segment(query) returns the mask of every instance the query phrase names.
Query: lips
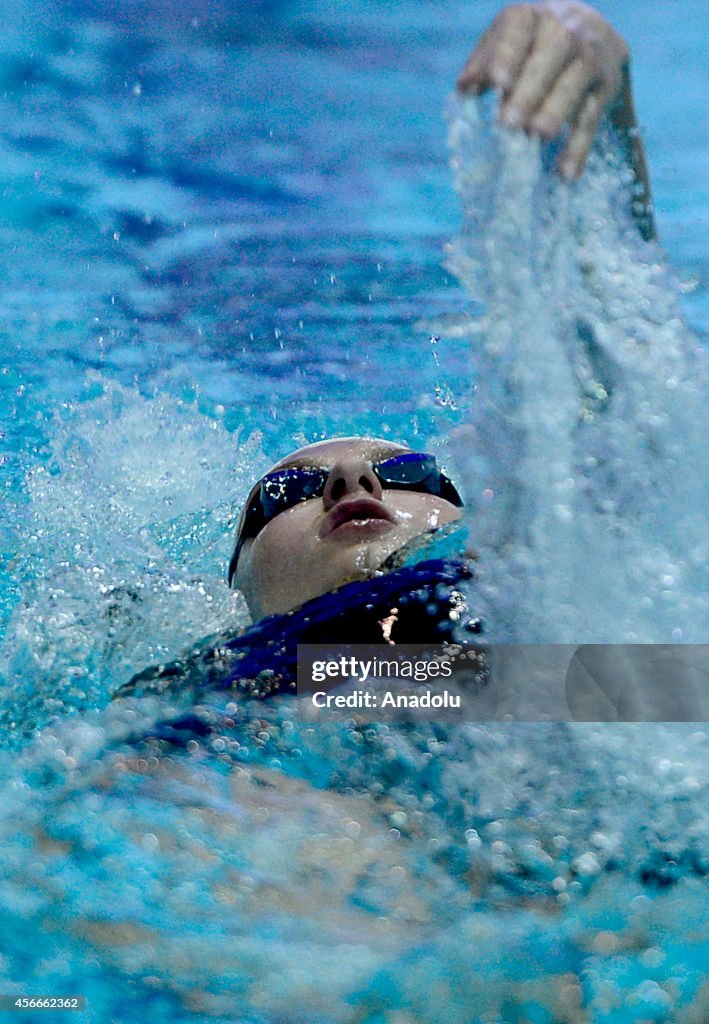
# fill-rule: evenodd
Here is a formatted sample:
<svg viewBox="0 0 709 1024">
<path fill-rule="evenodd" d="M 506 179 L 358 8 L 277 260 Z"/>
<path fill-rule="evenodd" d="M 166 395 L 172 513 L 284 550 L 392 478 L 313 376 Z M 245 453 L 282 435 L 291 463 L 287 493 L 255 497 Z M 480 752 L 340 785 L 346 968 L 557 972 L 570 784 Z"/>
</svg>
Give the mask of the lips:
<svg viewBox="0 0 709 1024">
<path fill-rule="evenodd" d="M 375 529 L 378 521 L 383 528 L 387 524 L 395 524 L 395 517 L 383 503 L 373 498 L 361 498 L 339 502 L 332 508 L 323 521 L 319 532 L 322 539 L 340 529 L 345 528 L 351 523 L 355 526 L 361 526 L 366 527 L 370 522 Z"/>
</svg>

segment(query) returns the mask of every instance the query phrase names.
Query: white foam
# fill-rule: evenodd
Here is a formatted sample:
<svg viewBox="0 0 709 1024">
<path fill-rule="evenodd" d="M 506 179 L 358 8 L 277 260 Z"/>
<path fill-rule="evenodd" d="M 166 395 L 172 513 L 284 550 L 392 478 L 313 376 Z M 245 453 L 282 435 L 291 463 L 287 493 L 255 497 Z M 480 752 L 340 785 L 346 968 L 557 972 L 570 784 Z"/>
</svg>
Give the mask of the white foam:
<svg viewBox="0 0 709 1024">
<path fill-rule="evenodd" d="M 467 483 L 472 541 L 480 551 L 480 600 L 493 635 L 533 642 L 688 642 L 706 640 L 707 603 L 705 569 L 708 559 L 706 521 L 706 360 L 683 320 L 677 287 L 658 245 L 643 242 L 631 219 L 628 174 L 609 134 L 602 136 L 579 183 L 569 186 L 543 164 L 550 158 L 537 141 L 498 129 L 488 103 L 455 100 L 450 109 L 450 142 L 453 168 L 463 207 L 463 230 L 449 245 L 448 265 L 485 309 L 471 334 L 477 389 L 472 421 L 456 440 Z"/>
<path fill-rule="evenodd" d="M 89 383 L 96 394 L 90 401 L 65 408 L 56 418 L 48 458 L 30 469 L 26 479 L 26 503 L 17 508 L 16 570 L 22 586 L 22 600 L 14 613 L 0 652 L 0 663 L 7 677 L 0 712 L 9 729 L 24 731 L 44 723 L 52 714 L 104 704 L 110 692 L 148 664 L 172 659 L 206 634 L 247 623 L 242 597 L 229 590 L 225 578 L 234 524 L 250 482 L 264 461 L 255 436 L 242 443 L 218 421 L 200 413 L 196 406 L 161 394 L 151 399 L 95 375 Z"/>
</svg>

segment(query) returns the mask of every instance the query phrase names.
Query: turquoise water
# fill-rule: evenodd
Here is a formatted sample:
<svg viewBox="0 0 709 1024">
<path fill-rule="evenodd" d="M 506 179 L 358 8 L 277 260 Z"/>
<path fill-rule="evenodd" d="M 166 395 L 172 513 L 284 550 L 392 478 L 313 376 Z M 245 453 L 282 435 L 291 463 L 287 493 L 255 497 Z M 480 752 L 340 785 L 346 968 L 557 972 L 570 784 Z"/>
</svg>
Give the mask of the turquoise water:
<svg viewBox="0 0 709 1024">
<path fill-rule="evenodd" d="M 706 1018 L 706 733 L 697 726 L 473 725 L 451 729 L 303 728 L 288 704 L 215 706 L 234 721 L 224 732 L 181 753 L 134 745 L 130 737 L 175 708 L 145 701 L 107 707 L 111 691 L 147 664 L 170 658 L 204 635 L 247 620 L 242 602 L 224 584 L 230 529 L 250 482 L 273 457 L 321 435 L 367 431 L 439 449 L 466 485 L 483 572 L 476 599 L 501 635 L 529 640 L 706 642 L 706 528 L 698 515 L 705 473 L 702 377 L 695 354 L 707 332 L 706 155 L 702 147 L 703 7 L 625 3 L 605 6 L 636 52 L 636 90 L 652 167 L 660 234 L 675 277 L 657 250 L 640 247 L 613 211 L 622 177 L 601 152 L 584 188 L 551 194 L 534 146 L 499 138 L 473 110 L 441 115 L 453 79 L 494 4 L 253 3 L 241 11 L 206 1 L 196 4 L 9 4 L 0 56 L 3 173 L 0 415 L 3 434 L 2 647 L 3 798 L 0 818 L 3 992 L 83 993 L 89 1020 L 368 1021 L 695 1023 Z M 576 432 L 571 346 L 578 318 L 595 329 L 619 399 Z M 575 260 L 574 223 L 596 223 L 598 210 L 592 287 Z M 446 131 L 452 135 L 459 196 L 446 157 Z M 480 275 L 481 248 L 500 260 Z M 569 478 L 584 480 L 581 496 L 568 496 Z M 563 215 L 549 227 L 549 203 Z"/>
</svg>

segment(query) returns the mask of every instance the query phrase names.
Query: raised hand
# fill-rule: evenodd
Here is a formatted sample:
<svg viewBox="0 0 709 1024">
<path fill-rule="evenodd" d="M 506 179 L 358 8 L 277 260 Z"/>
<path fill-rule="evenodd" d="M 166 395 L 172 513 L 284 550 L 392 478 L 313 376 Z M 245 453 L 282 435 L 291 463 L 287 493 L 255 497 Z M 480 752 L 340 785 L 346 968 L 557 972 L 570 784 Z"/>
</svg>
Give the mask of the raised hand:
<svg viewBox="0 0 709 1024">
<path fill-rule="evenodd" d="M 494 88 L 500 92 L 500 120 L 506 127 L 520 129 L 545 139 L 555 138 L 568 123 L 570 131 L 558 164 L 559 172 L 570 181 L 582 173 L 602 115 L 606 108 L 615 107 L 617 121 L 634 123 L 628 71 L 629 51 L 624 40 L 597 11 L 585 4 L 568 0 L 548 0 L 548 2 L 511 4 L 498 14 L 471 54 L 458 80 L 458 91 L 478 93 Z"/>
</svg>

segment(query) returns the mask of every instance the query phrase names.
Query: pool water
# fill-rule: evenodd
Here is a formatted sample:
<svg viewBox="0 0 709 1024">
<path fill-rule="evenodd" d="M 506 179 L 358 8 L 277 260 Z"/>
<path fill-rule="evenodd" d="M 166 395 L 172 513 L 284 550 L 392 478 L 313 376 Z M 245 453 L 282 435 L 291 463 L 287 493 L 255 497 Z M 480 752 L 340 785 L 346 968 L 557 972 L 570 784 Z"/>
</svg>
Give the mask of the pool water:
<svg viewBox="0 0 709 1024">
<path fill-rule="evenodd" d="M 0 719 L 3 729 L 1 992 L 83 993 L 91 1020 L 368 1021 L 555 1022 L 700 1021 L 706 1018 L 706 731 L 691 725 L 304 728 L 287 700 L 267 706 L 211 702 L 231 726 L 178 754 L 131 742 L 153 720 L 184 709 L 155 699 L 109 705 L 110 694 L 143 666 L 174 657 L 200 637 L 248 620 L 243 601 L 224 582 L 234 521 L 250 483 L 274 457 L 323 435 L 367 432 L 435 449 L 465 485 L 482 576 L 474 596 L 494 636 L 554 642 L 706 642 L 705 409 L 701 352 L 708 322 L 706 154 L 702 147 L 702 5 L 601 4 L 632 44 L 638 105 L 649 152 L 663 253 L 638 242 L 622 218 L 622 177 L 606 144 L 584 183 L 570 192 L 542 171 L 536 145 L 497 134 L 486 107 L 443 109 L 456 73 L 497 4 L 325 2 L 57 3 L 9 3 L 0 57 L 3 162 L 0 399 L 3 468 Z M 577 431 L 579 327 L 590 335 L 613 401 L 585 394 L 585 428 Z"/>
</svg>

